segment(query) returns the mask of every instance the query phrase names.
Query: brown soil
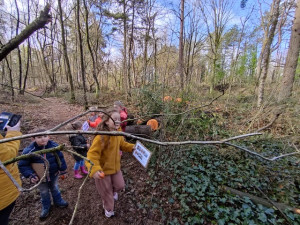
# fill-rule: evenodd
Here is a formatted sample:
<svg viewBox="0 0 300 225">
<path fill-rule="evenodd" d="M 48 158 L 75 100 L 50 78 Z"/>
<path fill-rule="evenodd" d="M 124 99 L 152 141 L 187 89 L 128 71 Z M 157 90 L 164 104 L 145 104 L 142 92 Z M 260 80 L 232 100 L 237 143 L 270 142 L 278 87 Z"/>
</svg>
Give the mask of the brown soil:
<svg viewBox="0 0 300 225">
<path fill-rule="evenodd" d="M 145 187 L 151 194 L 151 187 L 147 187 L 146 181 L 150 178 L 143 168 L 131 155 L 125 153 L 122 157 L 122 169 L 126 185 L 125 190 L 120 195 L 115 207 L 116 216 L 108 219 L 103 215 L 102 202 L 95 188 L 94 180 L 89 178 L 83 188 L 81 194 L 79 207 L 73 224 L 87 224 L 91 225 L 112 224 L 160 224 L 154 220 L 152 213 L 143 209 L 139 209 L 138 204 L 144 200 L 140 197 Z M 64 199 L 69 202 L 69 207 L 64 209 L 52 207 L 50 215 L 45 221 L 41 222 L 39 218 L 41 208 L 40 197 L 37 189 L 29 193 L 22 193 L 17 200 L 16 205 L 11 215 L 10 224 L 15 225 L 20 224 L 24 225 L 43 224 L 69 224 L 77 199 L 79 188 L 83 181 L 73 179 L 73 170 L 74 160 L 71 155 L 64 153 L 68 168 L 69 177 L 67 179 L 58 181 Z M 35 99 L 29 103 L 25 99 L 13 104 L 5 103 L 9 99 L 1 100 L 1 111 L 9 111 L 22 114 L 22 132 L 25 134 L 37 127 L 43 126 L 48 129 L 53 127 L 83 112 L 83 107 L 76 105 L 72 105 L 61 99 L 52 97 L 45 100 Z M 60 144 L 64 143 L 70 145 L 66 136 L 51 136 L 53 140 Z M 24 147 L 30 143 L 30 140 L 22 140 L 20 154 Z M 27 180 L 23 178 L 23 186 L 28 187 L 29 185 Z"/>
</svg>

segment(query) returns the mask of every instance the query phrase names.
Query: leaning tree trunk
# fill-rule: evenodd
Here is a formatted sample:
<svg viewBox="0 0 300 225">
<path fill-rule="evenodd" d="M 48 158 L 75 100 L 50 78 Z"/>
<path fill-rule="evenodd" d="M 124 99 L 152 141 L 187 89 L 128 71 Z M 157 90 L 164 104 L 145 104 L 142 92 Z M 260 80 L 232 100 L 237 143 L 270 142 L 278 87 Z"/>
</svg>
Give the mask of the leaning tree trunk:
<svg viewBox="0 0 300 225">
<path fill-rule="evenodd" d="M 258 98 L 257 105 L 259 108 L 262 104 L 264 99 L 264 95 L 265 83 L 267 76 L 271 51 L 271 45 L 273 41 L 276 28 L 277 25 L 280 12 L 280 1 L 282 0 L 274 0 L 273 5 L 272 3 L 271 20 L 272 20 L 270 29 L 269 34 L 265 37 L 266 42 L 265 49 L 262 56 L 262 70 L 259 82 L 258 93 Z"/>
<path fill-rule="evenodd" d="M 297 0 L 297 7 L 295 13 L 295 18 L 294 23 L 292 27 L 292 31 L 290 39 L 288 52 L 284 69 L 283 76 L 278 97 L 278 102 L 281 102 L 287 99 L 292 94 L 292 90 L 295 76 L 295 73 L 298 61 L 300 46 L 300 0 Z"/>
<path fill-rule="evenodd" d="M 80 59 L 81 74 L 82 78 L 83 85 L 84 97 L 84 106 L 87 111 L 88 107 L 88 103 L 86 93 L 85 73 L 85 71 L 83 55 L 82 38 L 80 28 L 81 30 L 80 21 L 80 14 L 79 16 L 80 9 L 79 11 L 80 4 L 80 0 L 77 0 L 77 29 L 79 41 Z"/>
<path fill-rule="evenodd" d="M 51 15 L 49 14 L 50 6 L 51 5 L 47 4 L 44 9 L 45 10 L 41 11 L 40 16 L 37 18 L 31 23 L 18 35 L 9 41 L 8 43 L 1 46 L 0 51 L 0 61 L 2 61 L 8 54 L 25 40 L 33 33 L 37 30 L 43 27 L 50 21 L 51 21 Z"/>
<path fill-rule="evenodd" d="M 62 44 L 63 46 L 63 53 L 65 61 L 66 67 L 67 76 L 68 78 L 71 91 L 71 95 L 70 99 L 72 103 L 73 102 L 75 101 L 75 97 L 73 81 L 71 71 L 69 59 L 67 51 L 67 49 L 65 37 L 65 33 L 63 19 L 62 13 L 61 0 L 58 0 L 59 16 L 61 27 Z"/>
</svg>

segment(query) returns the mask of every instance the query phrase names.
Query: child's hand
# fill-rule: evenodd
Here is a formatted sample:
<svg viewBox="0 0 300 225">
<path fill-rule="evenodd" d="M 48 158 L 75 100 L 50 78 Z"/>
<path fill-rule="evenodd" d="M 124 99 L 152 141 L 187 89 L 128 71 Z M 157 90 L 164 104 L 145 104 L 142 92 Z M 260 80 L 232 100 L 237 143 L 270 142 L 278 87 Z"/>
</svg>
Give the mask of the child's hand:
<svg viewBox="0 0 300 225">
<path fill-rule="evenodd" d="M 104 172 L 100 171 L 98 171 L 94 173 L 93 178 L 96 179 L 103 179 L 105 176 Z"/>
<path fill-rule="evenodd" d="M 90 144 L 87 144 L 87 148 L 90 148 Z"/>
<path fill-rule="evenodd" d="M 34 184 L 38 183 L 39 179 L 37 176 L 34 176 L 30 178 L 30 182 Z"/>
</svg>

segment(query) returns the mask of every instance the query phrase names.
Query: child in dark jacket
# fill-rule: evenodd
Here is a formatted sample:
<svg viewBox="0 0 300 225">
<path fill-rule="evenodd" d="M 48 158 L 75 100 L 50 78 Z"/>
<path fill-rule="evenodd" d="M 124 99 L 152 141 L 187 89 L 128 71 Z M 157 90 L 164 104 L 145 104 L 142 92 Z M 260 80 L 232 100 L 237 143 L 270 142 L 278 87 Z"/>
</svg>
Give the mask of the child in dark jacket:
<svg viewBox="0 0 300 225">
<path fill-rule="evenodd" d="M 49 174 L 42 183 L 38 186 L 40 193 L 42 206 L 42 210 L 40 215 L 40 219 L 42 220 L 48 217 L 50 211 L 51 203 L 50 191 L 52 196 L 54 205 L 61 208 L 64 208 L 68 206 L 68 204 L 62 197 L 58 185 L 58 176 L 66 174 L 67 166 L 63 155 L 60 151 L 56 151 L 57 156 L 53 153 L 46 153 L 42 155 L 49 163 Z M 31 157 L 27 159 L 20 160 L 18 166 L 21 173 L 24 177 L 29 178 L 32 183 L 37 183 L 41 177 L 44 172 L 45 168 L 44 161 L 37 157 Z M 51 140 L 50 140 L 48 135 L 39 136 L 33 137 L 33 142 L 27 147 L 23 150 L 22 155 L 33 153 L 40 150 L 45 149 L 53 148 L 58 146 L 58 144 Z M 40 132 L 46 131 L 43 129 L 35 131 Z M 58 162 L 57 157 L 59 157 L 60 163 Z"/>
<path fill-rule="evenodd" d="M 72 146 L 73 146 L 73 150 L 79 154 L 86 157 L 87 155 L 88 148 L 90 147 L 90 144 L 88 144 L 85 138 L 82 134 L 74 134 L 69 136 L 69 140 Z M 83 174 L 88 174 L 88 172 L 85 168 L 84 163 L 84 159 L 74 154 L 73 155 L 73 156 L 76 162 L 75 161 L 74 170 L 74 178 L 76 179 L 80 179 L 83 177 L 79 172 L 79 168 Z M 73 129 L 76 130 L 80 130 L 82 126 L 83 125 L 79 122 L 76 122 L 71 124 Z"/>
</svg>

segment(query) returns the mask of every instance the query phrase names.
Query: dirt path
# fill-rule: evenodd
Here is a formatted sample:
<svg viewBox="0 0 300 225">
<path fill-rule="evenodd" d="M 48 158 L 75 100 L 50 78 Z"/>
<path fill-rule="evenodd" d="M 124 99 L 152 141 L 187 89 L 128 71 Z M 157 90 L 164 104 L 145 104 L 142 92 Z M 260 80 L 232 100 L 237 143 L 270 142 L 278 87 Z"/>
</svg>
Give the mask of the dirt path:
<svg viewBox="0 0 300 225">
<path fill-rule="evenodd" d="M 81 196 L 80 205 L 75 219 L 74 224 L 87 224 L 91 225 L 114 224 L 156 224 L 158 223 L 148 221 L 144 216 L 148 214 L 137 207 L 139 201 L 138 197 L 139 193 L 137 190 L 141 190 L 148 176 L 138 163 L 132 158 L 130 154 L 123 154 L 122 162 L 123 172 L 126 184 L 125 191 L 121 193 L 115 207 L 116 217 L 109 219 L 105 218 L 103 214 L 102 203 L 101 199 L 96 191 L 93 179 L 89 179 L 84 186 Z M 69 177 L 65 180 L 60 180 L 59 184 L 63 198 L 69 202 L 69 207 L 65 209 L 59 209 L 52 207 L 51 213 L 48 219 L 42 222 L 39 220 L 39 216 L 41 208 L 39 193 L 35 190 L 29 193 L 25 193 L 21 194 L 11 215 L 11 224 L 14 225 L 20 224 L 24 225 L 41 224 L 68 224 L 71 218 L 77 198 L 78 190 L 83 181 L 73 179 L 73 173 L 72 168 L 74 164 L 74 160 L 71 155 L 64 153 L 68 166 Z M 23 116 L 22 133 L 28 133 L 37 126 L 43 126 L 48 129 L 53 127 L 79 114 L 83 111 L 83 107 L 76 105 L 71 105 L 61 99 L 52 97 L 45 100 L 37 100 L 32 103 L 28 103 L 22 102 L 14 105 L 6 104 L 1 106 L 1 111 L 11 111 L 17 113 L 21 113 Z M 66 136 L 55 136 L 51 139 L 59 143 L 65 143 L 69 145 L 68 140 Z M 21 146 L 22 148 L 29 144 L 31 140 L 23 140 Z M 24 180 L 24 185 L 27 186 L 28 182 Z"/>
</svg>

